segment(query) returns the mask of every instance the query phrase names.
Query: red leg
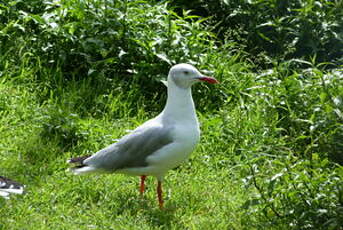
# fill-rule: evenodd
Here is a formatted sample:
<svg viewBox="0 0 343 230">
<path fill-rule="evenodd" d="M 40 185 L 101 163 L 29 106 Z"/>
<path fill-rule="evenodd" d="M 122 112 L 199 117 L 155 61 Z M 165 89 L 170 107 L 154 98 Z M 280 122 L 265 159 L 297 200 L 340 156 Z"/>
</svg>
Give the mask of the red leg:
<svg viewBox="0 0 343 230">
<path fill-rule="evenodd" d="M 145 183 L 146 175 L 142 175 L 141 178 L 140 190 L 140 194 L 143 195 L 145 188 Z"/>
<path fill-rule="evenodd" d="M 158 181 L 157 192 L 158 196 L 158 200 L 160 209 L 164 208 L 163 207 L 163 205 L 164 201 L 163 203 L 162 192 L 162 182 L 160 181 Z"/>
</svg>

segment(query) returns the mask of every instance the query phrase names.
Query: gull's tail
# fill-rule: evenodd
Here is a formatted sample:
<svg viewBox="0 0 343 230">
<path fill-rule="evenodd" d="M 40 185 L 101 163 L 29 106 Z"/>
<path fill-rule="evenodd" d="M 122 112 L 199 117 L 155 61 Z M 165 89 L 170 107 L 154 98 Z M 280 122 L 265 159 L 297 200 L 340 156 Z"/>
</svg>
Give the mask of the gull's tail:
<svg viewBox="0 0 343 230">
<path fill-rule="evenodd" d="M 0 196 L 5 198 L 8 199 L 11 193 L 12 194 L 23 194 L 24 190 L 24 186 L 21 184 L 17 182 L 2 176 L 0 176 Z"/>
<path fill-rule="evenodd" d="M 72 158 L 67 161 L 67 163 L 73 164 L 75 166 L 71 168 L 70 167 L 70 171 L 75 174 L 77 175 L 82 174 L 90 173 L 96 171 L 96 168 L 95 168 L 84 163 L 85 160 L 91 156 L 89 155 L 85 156 L 84 156 Z"/>
</svg>

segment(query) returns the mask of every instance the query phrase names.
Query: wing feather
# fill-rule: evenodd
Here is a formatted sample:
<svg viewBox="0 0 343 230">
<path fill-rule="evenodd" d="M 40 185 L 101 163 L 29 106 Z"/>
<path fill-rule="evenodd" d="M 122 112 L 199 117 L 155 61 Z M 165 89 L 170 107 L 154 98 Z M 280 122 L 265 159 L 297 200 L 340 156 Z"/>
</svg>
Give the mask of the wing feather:
<svg viewBox="0 0 343 230">
<path fill-rule="evenodd" d="M 95 167 L 102 170 L 111 171 L 133 167 L 144 167 L 148 165 L 146 160 L 148 156 L 149 156 L 166 145 L 167 145 L 173 141 L 172 134 L 171 136 L 172 127 L 166 127 L 161 125 L 155 126 L 145 127 L 144 129 L 140 128 L 135 130 L 131 133 L 123 137 L 117 142 L 99 151 L 94 155 L 90 157 L 82 162 L 86 165 Z"/>
</svg>

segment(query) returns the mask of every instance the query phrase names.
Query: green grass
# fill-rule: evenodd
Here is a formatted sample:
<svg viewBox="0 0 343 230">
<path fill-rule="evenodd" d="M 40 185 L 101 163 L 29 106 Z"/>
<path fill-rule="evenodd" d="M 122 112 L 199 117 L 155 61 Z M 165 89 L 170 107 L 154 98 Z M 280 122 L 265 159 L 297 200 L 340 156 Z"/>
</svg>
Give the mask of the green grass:
<svg viewBox="0 0 343 230">
<path fill-rule="evenodd" d="M 127 120 L 117 120 L 84 118 L 78 120 L 81 132 L 87 132 L 86 139 L 67 149 L 59 139 L 47 139 L 41 135 L 42 129 L 41 121 L 46 115 L 42 112 L 47 105 L 37 105 L 34 94 L 28 92 L 23 88 L 14 87 L 8 83 L 2 83 L 1 88 L 1 94 L 6 96 L 7 113 L 1 118 L 2 130 L 1 173 L 20 181 L 27 185 L 25 196 L 18 196 L 8 201 L 1 200 L 1 228 L 6 229 L 87 229 L 91 228 L 112 229 L 148 229 L 169 228 L 174 229 L 207 227 L 240 228 L 242 215 L 240 208 L 246 195 L 244 190 L 240 187 L 241 181 L 233 175 L 235 169 L 225 168 L 221 169 L 211 164 L 206 156 L 213 155 L 213 148 L 206 148 L 206 143 L 200 144 L 190 160 L 177 169 L 169 173 L 164 184 L 164 194 L 166 201 L 165 210 L 159 210 L 155 191 L 156 183 L 155 179 L 151 178 L 147 181 L 147 191 L 143 199 L 139 195 L 138 188 L 139 178 L 120 175 L 96 175 L 79 177 L 71 175 L 66 171 L 68 166 L 65 162 L 69 157 L 94 151 L 109 144 L 112 139 L 119 137 L 128 129 L 132 129 L 148 117 L 147 113 Z M 203 137 L 203 142 L 214 142 L 212 138 Z"/>
<path fill-rule="evenodd" d="M 69 167 L 65 162 L 70 157 L 94 152 L 110 143 L 125 133 L 156 114 L 141 109 L 134 115 L 128 111 L 119 113 L 124 117 L 113 116 L 116 107 L 129 110 L 132 105 L 130 100 L 124 100 L 121 92 L 104 99 L 114 101 L 109 104 L 108 112 L 93 116 L 91 111 L 98 110 L 92 107 L 87 115 L 83 112 L 82 103 L 74 106 L 83 90 L 64 90 L 58 97 L 52 96 L 41 104 L 40 99 L 41 90 L 35 89 L 35 83 L 19 83 L 7 78 L 0 85 L 2 101 L 1 132 L 1 174 L 15 179 L 27 185 L 25 195 L 14 197 L 10 200 L 0 200 L 1 204 L 0 212 L 2 229 L 161 229 L 266 229 L 288 229 L 287 219 L 264 223 L 264 214 L 269 218 L 277 218 L 272 210 L 282 213 L 304 206 L 301 202 L 297 204 L 291 194 L 285 201 L 278 197 L 279 193 L 293 193 L 297 191 L 287 185 L 309 183 L 307 178 L 287 181 L 287 176 L 283 177 L 286 181 L 269 181 L 272 176 L 289 167 L 294 177 L 301 176 L 302 170 L 311 170 L 319 175 L 309 177 L 318 179 L 310 190 L 314 192 L 325 186 L 324 196 L 330 196 L 330 202 L 336 201 L 336 185 L 343 172 L 339 167 L 336 174 L 328 164 L 299 165 L 300 169 L 292 169 L 294 163 L 301 161 L 302 157 L 298 156 L 297 138 L 282 135 L 286 127 L 280 127 L 280 121 L 264 97 L 274 98 L 280 91 L 266 89 L 264 96 L 257 100 L 242 92 L 229 97 L 219 110 L 198 113 L 201 122 L 202 136 L 201 141 L 189 160 L 168 174 L 164 184 L 165 210 L 159 210 L 155 191 L 156 183 L 155 179 L 149 177 L 146 195 L 142 199 L 138 192 L 139 178 L 120 175 L 106 175 L 74 176 L 65 171 Z M 222 80 L 222 85 L 210 90 L 215 91 L 226 89 L 226 93 L 236 92 L 232 85 L 234 78 L 230 81 Z M 246 79 L 240 82 L 242 88 L 258 86 L 261 82 L 253 80 L 251 74 L 245 75 Z M 207 95 L 196 94 L 197 104 L 207 102 Z M 70 82 L 63 88 L 72 89 L 75 82 Z M 326 181 L 326 175 L 332 175 L 333 179 Z M 255 168 L 255 174 L 251 174 L 249 167 Z M 321 167 L 326 167 L 325 171 L 317 171 Z M 281 199 L 270 203 L 268 199 Z M 321 162 L 316 153 L 312 155 Z M 235 73 L 232 77 L 239 77 L 239 73 Z M 92 86 L 85 84 L 84 89 Z"/>
</svg>

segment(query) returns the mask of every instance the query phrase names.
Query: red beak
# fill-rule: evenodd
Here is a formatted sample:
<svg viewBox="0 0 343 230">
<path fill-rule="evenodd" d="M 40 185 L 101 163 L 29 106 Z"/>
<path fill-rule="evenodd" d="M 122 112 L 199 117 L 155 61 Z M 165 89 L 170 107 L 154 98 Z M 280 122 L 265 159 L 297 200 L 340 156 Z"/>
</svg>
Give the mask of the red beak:
<svg viewBox="0 0 343 230">
<path fill-rule="evenodd" d="M 219 82 L 219 81 L 212 77 L 204 76 L 197 78 L 198 79 L 201 81 L 204 81 L 210 84 L 218 84 Z"/>
</svg>

